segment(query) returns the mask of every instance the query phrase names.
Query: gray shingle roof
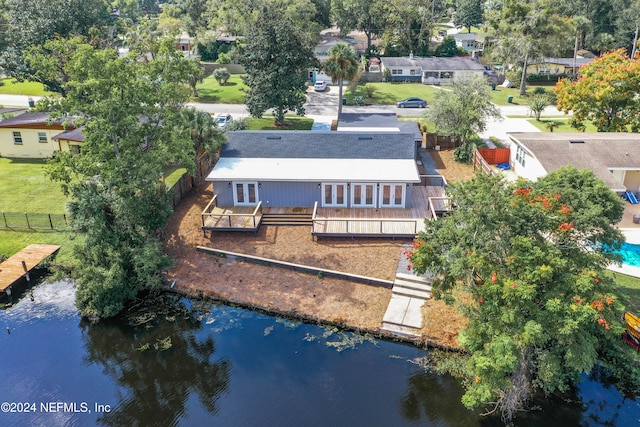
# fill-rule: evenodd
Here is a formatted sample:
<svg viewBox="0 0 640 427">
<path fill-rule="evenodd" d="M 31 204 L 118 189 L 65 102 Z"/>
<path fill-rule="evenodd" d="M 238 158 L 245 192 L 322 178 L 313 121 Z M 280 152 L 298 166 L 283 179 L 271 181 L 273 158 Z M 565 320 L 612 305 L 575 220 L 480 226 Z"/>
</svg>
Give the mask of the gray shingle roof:
<svg viewBox="0 0 640 427">
<path fill-rule="evenodd" d="M 57 141 L 61 139 L 66 140 L 80 142 L 85 142 L 84 135 L 81 128 L 76 128 L 78 129 L 68 130 L 64 131 L 59 134 L 55 135 L 52 139 Z"/>
<path fill-rule="evenodd" d="M 418 58 L 398 57 L 382 57 L 381 62 L 385 68 L 394 67 L 420 67 L 424 71 L 460 71 L 464 70 L 475 71 L 484 71 L 484 67 L 477 61 L 471 58 L 455 57 L 452 58 L 438 57 Z"/>
<path fill-rule="evenodd" d="M 228 141 L 223 147 L 221 157 L 262 158 L 296 158 L 373 159 L 414 159 L 415 150 L 414 135 L 405 133 L 391 132 L 362 133 L 358 132 L 314 131 L 237 131 L 227 133 Z"/>
<path fill-rule="evenodd" d="M 398 127 L 398 121 L 396 113 L 384 113 L 340 113 L 339 118 L 338 127 L 345 127 L 368 128 L 379 127 L 387 128 L 394 127 Z"/>
<path fill-rule="evenodd" d="M 591 169 L 611 190 L 620 191 L 625 188 L 609 170 L 610 168 L 629 169 L 640 169 L 640 134 L 636 133 L 549 133 L 531 132 L 529 133 L 509 133 L 510 137 L 523 146 L 535 156 L 548 173 L 570 164 L 580 169 Z M 584 143 L 571 143 L 571 141 L 584 141 Z"/>
</svg>

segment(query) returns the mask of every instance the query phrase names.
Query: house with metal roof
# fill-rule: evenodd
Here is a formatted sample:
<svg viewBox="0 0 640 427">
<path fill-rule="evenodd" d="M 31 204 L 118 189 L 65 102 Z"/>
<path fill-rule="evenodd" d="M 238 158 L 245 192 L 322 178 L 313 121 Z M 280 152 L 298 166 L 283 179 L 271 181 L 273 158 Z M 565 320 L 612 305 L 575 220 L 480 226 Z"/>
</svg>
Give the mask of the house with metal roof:
<svg viewBox="0 0 640 427">
<path fill-rule="evenodd" d="M 228 141 L 222 148 L 220 159 L 206 179 L 213 184 L 213 198 L 202 214 L 202 230 L 257 230 L 266 217 L 272 225 L 280 215 L 290 223 L 295 215 L 305 224 L 312 225 L 313 236 L 325 235 L 396 236 L 412 237 L 423 228 L 424 219 L 431 215 L 428 198 L 444 196 L 444 180 L 440 177 L 421 176 L 417 168 L 415 135 L 398 132 L 300 131 L 240 131 L 227 133 Z"/>
<path fill-rule="evenodd" d="M 45 158 L 50 157 L 57 151 L 61 150 L 58 140 L 54 138 L 63 131 L 76 129 L 70 118 L 52 120 L 48 112 L 25 112 L 6 119 L 0 122 L 0 157 L 27 158 Z"/>
<path fill-rule="evenodd" d="M 528 64 L 526 73 L 529 74 L 551 75 L 574 74 L 579 70 L 579 68 L 595 60 L 593 57 L 585 58 L 578 57 L 574 59 L 573 57 L 567 58 L 560 58 L 546 57 L 539 61 Z"/>
<path fill-rule="evenodd" d="M 465 76 L 483 76 L 485 70 L 483 65 L 473 58 L 461 57 L 455 57 L 451 58 L 445 57 L 410 57 L 382 57 L 381 61 L 382 73 L 388 68 L 391 81 L 413 81 L 425 84 L 445 85 L 449 84 L 456 79 Z"/>
<path fill-rule="evenodd" d="M 622 194 L 628 191 L 636 193 L 640 190 L 640 134 L 634 133 L 585 133 L 581 132 L 569 133 L 551 133 L 532 132 L 528 133 L 507 133 L 512 143 L 510 161 L 512 169 L 517 175 L 531 180 L 535 180 L 566 165 L 572 165 L 579 169 L 590 169 L 597 176 L 613 191 Z"/>
</svg>

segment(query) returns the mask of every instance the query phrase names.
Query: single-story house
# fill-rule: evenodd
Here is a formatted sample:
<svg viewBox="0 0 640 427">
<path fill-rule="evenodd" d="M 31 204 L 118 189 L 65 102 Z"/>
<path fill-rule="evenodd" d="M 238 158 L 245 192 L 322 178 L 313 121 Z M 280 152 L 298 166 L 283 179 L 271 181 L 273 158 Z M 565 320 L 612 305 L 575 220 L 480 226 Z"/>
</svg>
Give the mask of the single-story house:
<svg viewBox="0 0 640 427">
<path fill-rule="evenodd" d="M 393 236 L 414 237 L 423 227 L 425 218 L 432 216 L 429 206 L 429 197 L 444 197 L 445 181 L 440 177 L 431 179 L 420 175 L 416 161 L 417 153 L 414 135 L 398 132 L 300 131 L 239 131 L 227 133 L 228 141 L 222 148 L 220 158 L 206 180 L 213 183 L 214 196 L 202 213 L 202 230 L 229 230 L 238 231 L 257 230 L 264 216 L 287 215 L 306 215 L 314 236 L 327 235 Z"/>
<path fill-rule="evenodd" d="M 342 38 L 331 36 L 323 35 L 323 37 L 314 49 L 314 57 L 321 63 L 327 60 L 329 55 L 328 51 L 334 46 L 338 44 L 346 44 L 352 47 L 357 52 L 362 45 L 362 41 L 351 38 Z M 309 74 L 309 79 L 313 85 L 317 81 L 323 81 L 330 85 L 334 84 L 331 77 L 321 69 L 312 69 Z"/>
<path fill-rule="evenodd" d="M 573 74 L 582 66 L 592 62 L 595 58 L 575 58 L 575 69 L 574 66 L 574 61 L 573 57 L 567 58 L 554 58 L 548 57 L 538 62 L 532 63 L 527 66 L 527 75 L 532 74 L 548 75 L 569 74 Z"/>
<path fill-rule="evenodd" d="M 613 191 L 621 194 L 627 191 L 640 192 L 640 134 L 634 133 L 586 133 L 580 132 L 556 133 L 527 132 L 529 133 L 507 133 L 512 143 L 510 163 L 513 171 L 519 176 L 532 180 L 536 179 L 567 165 L 572 165 L 579 169 L 590 169 Z"/>
<path fill-rule="evenodd" d="M 74 154 L 79 153 L 79 147 L 85 143 L 85 138 L 81 128 L 76 128 L 63 131 L 52 138 L 53 140 L 58 142 L 59 147 L 60 151 L 69 151 Z"/>
<path fill-rule="evenodd" d="M 478 35 L 475 33 L 457 33 L 452 35 L 456 43 L 456 46 L 470 52 L 477 50 L 481 50 L 483 47 L 483 43 L 478 40 Z"/>
<path fill-rule="evenodd" d="M 59 142 L 54 137 L 67 130 L 74 130 L 75 128 L 71 119 L 63 120 L 51 120 L 49 112 L 39 112 L 35 113 L 25 112 L 0 122 L 0 157 L 29 158 L 44 158 L 51 157 L 53 153 L 61 149 Z"/>
<path fill-rule="evenodd" d="M 410 57 L 382 57 L 381 61 L 382 73 L 388 68 L 391 81 L 414 81 L 429 84 L 445 85 L 450 84 L 454 80 L 463 76 L 484 76 L 485 67 L 475 59 L 463 57 L 425 57 L 425 58 L 409 56 Z"/>
</svg>

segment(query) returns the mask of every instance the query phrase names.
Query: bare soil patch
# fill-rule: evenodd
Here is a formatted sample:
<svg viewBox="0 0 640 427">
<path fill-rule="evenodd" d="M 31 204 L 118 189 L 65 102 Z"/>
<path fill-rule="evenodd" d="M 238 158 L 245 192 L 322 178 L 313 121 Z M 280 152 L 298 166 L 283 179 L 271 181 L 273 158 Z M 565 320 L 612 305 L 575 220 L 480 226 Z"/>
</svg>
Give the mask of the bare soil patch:
<svg viewBox="0 0 640 427">
<path fill-rule="evenodd" d="M 457 162 L 454 159 L 453 150 L 442 150 L 438 151 L 432 150 L 427 151 L 435 162 L 437 171 L 446 178 L 447 182 L 453 182 L 464 181 L 472 178 L 475 173 L 471 165 Z"/>
</svg>

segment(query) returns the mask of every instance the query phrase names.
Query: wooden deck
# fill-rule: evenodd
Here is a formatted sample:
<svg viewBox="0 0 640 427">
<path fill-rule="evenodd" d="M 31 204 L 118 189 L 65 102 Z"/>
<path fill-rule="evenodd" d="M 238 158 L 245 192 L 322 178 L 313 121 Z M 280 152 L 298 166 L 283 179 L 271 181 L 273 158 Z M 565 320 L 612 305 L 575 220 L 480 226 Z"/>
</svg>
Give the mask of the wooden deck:
<svg viewBox="0 0 640 427">
<path fill-rule="evenodd" d="M 317 208 L 313 221 L 312 236 L 342 236 L 375 237 L 381 236 L 411 238 L 424 229 L 424 218 L 434 218 L 429 205 L 429 198 L 439 198 L 444 196 L 444 187 L 438 186 L 412 186 L 412 208 L 401 209 L 397 208 Z"/>
<path fill-rule="evenodd" d="M 439 182 L 424 181 L 433 185 L 412 185 L 411 208 L 328 208 L 310 207 L 264 207 L 260 204 L 256 206 L 217 206 L 215 195 L 202 213 L 202 231 L 257 231 L 261 224 L 263 216 L 272 215 L 308 215 L 312 220 L 312 236 L 394 237 L 405 238 L 413 238 L 424 229 L 424 218 L 434 219 L 449 208 L 448 200 L 445 196 L 446 181 Z"/>
<path fill-rule="evenodd" d="M 246 206 L 224 207 L 218 206 L 216 202 L 217 196 L 214 195 L 212 199 L 202 212 L 202 227 L 203 231 L 211 230 L 226 231 L 257 231 L 260 225 L 263 213 L 261 201 L 257 206 Z"/>
<path fill-rule="evenodd" d="M 16 254 L 10 257 L 0 264 L 0 293 L 6 293 L 15 284 L 45 259 L 50 256 L 56 254 L 60 248 L 60 245 L 31 244 Z"/>
</svg>

